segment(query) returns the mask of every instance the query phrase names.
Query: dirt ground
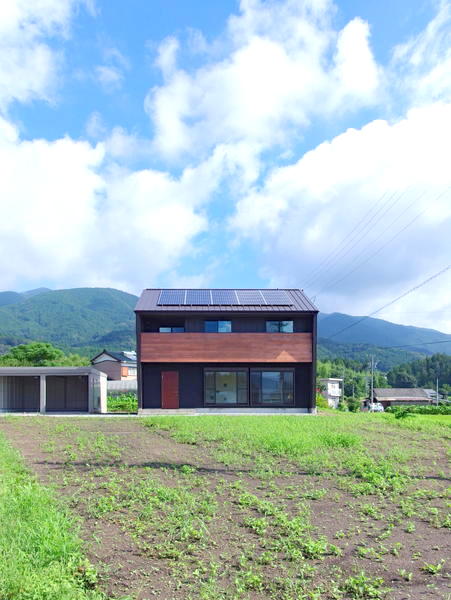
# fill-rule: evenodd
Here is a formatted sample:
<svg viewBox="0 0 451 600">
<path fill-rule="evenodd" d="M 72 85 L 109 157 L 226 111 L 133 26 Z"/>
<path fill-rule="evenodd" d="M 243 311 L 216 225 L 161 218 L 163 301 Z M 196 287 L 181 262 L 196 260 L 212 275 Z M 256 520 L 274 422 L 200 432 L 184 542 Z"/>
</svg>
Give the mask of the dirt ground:
<svg viewBox="0 0 451 600">
<path fill-rule="evenodd" d="M 88 558 L 97 565 L 101 576 L 100 586 L 113 598 L 151 599 L 274 599 L 289 600 L 343 598 L 379 598 L 424 600 L 451 599 L 449 574 L 444 561 L 449 558 L 449 523 L 444 526 L 445 492 L 447 485 L 445 452 L 438 447 L 420 458 L 426 475 L 411 483 L 407 491 L 397 495 L 357 495 L 348 484 L 350 478 L 303 472 L 297 464 L 267 456 L 229 456 L 212 443 L 199 445 L 176 442 L 167 431 L 146 428 L 139 419 L 24 418 L 1 418 L 0 427 L 42 483 L 52 486 L 79 518 Z M 309 534 L 310 546 L 295 546 L 297 525 Z M 383 577 L 383 585 L 373 591 L 369 582 Z M 342 583 L 365 572 L 361 581 Z M 421 447 L 421 440 L 408 442 Z"/>
</svg>

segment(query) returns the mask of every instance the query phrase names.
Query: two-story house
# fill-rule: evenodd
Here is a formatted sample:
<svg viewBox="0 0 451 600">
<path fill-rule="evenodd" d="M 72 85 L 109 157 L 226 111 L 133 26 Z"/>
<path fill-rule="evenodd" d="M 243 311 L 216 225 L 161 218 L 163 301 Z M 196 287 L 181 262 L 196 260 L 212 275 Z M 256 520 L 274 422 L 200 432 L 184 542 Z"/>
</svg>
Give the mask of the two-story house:
<svg viewBox="0 0 451 600">
<path fill-rule="evenodd" d="M 299 289 L 145 289 L 142 294 L 135 309 L 137 329 L 138 367 L 138 409 L 195 409 L 228 408 L 238 410 L 247 408 L 264 409 L 293 409 L 299 412 L 315 412 L 316 334 L 317 309 Z"/>
</svg>

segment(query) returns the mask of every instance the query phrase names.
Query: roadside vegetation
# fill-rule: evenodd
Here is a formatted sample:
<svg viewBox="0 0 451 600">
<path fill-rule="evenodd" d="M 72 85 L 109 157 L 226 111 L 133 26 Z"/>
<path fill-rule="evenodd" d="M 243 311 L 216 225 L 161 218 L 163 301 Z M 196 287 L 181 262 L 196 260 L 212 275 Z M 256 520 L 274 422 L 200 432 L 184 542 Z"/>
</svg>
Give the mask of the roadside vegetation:
<svg viewBox="0 0 451 600">
<path fill-rule="evenodd" d="M 41 419 L 5 418 L 0 424 L 11 441 L 27 455 L 31 465 L 42 476 L 49 477 L 71 512 L 81 518 L 89 557 L 99 571 L 100 588 L 111 598 L 154 598 L 181 600 L 399 600 L 406 598 L 447 599 L 449 576 L 447 545 L 451 523 L 447 494 L 447 466 L 446 445 L 451 436 L 450 418 L 443 415 L 418 415 L 397 420 L 394 414 L 336 413 L 332 416 L 249 416 L 151 417 L 143 419 Z"/>
<path fill-rule="evenodd" d="M 0 433 L 0 598 L 7 600 L 104 600 L 104 594 L 96 590 L 97 576 L 96 569 L 84 558 L 81 540 L 78 536 L 78 526 L 75 520 L 57 501 L 51 491 L 39 485 L 35 478 L 25 467 L 17 451 L 13 450 Z"/>
<path fill-rule="evenodd" d="M 138 409 L 137 395 L 133 393 L 127 393 L 129 394 L 111 395 L 107 396 L 107 408 L 108 412 L 119 413 L 136 413 Z"/>
</svg>

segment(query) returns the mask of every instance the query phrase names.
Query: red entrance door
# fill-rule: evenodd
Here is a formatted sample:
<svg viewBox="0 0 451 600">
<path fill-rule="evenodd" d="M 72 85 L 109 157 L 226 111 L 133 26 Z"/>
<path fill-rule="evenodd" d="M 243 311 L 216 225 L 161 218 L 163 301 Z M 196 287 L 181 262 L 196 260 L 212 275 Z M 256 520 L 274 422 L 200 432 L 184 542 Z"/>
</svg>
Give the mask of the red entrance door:
<svg viewBox="0 0 451 600">
<path fill-rule="evenodd" d="M 179 409 L 179 375 L 178 371 L 162 371 L 161 376 L 161 407 L 164 409 Z"/>
</svg>

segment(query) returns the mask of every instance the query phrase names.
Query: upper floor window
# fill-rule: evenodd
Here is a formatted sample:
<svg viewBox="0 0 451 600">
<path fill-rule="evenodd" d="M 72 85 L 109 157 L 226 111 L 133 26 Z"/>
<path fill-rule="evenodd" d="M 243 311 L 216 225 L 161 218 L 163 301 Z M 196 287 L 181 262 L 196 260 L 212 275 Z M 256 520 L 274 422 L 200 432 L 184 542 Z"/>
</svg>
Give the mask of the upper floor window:
<svg viewBox="0 0 451 600">
<path fill-rule="evenodd" d="M 293 333 L 293 321 L 266 321 L 266 332 L 273 333 L 281 332 L 282 333 Z"/>
<path fill-rule="evenodd" d="M 204 331 L 208 333 L 228 333 L 232 331 L 231 321 L 205 321 L 204 327 Z"/>
<path fill-rule="evenodd" d="M 181 326 L 169 326 L 165 327 L 159 327 L 159 332 L 162 333 L 181 333 L 185 331 L 185 328 Z"/>
</svg>

